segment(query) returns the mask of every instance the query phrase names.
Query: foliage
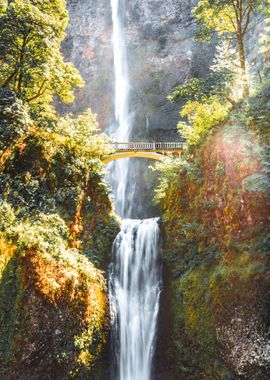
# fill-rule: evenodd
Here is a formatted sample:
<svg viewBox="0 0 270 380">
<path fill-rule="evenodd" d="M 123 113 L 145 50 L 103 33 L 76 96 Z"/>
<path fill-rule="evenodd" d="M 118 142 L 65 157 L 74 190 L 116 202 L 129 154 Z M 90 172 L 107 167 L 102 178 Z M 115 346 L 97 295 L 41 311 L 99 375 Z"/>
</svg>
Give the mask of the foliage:
<svg viewBox="0 0 270 380">
<path fill-rule="evenodd" d="M 57 214 L 53 215 L 40 214 L 33 218 L 20 224 L 14 228 L 14 233 L 16 237 L 17 245 L 18 248 L 24 251 L 30 248 L 36 248 L 40 250 L 46 251 L 56 256 L 60 254 L 59 253 L 67 248 L 67 241 L 68 233 L 67 228 L 65 223 Z"/>
<path fill-rule="evenodd" d="M 219 332 L 232 324 L 235 307 L 240 307 L 244 310 L 241 333 L 245 339 L 245 322 L 253 311 L 262 328 L 266 328 L 263 315 L 267 312 L 267 300 L 269 289 L 269 279 L 267 275 L 269 267 L 269 241 L 267 237 L 269 205 L 267 172 L 269 168 L 266 157 L 267 148 L 254 127 L 234 124 L 230 122 L 215 129 L 192 153 L 186 152 L 183 158 L 175 162 L 159 163 L 156 167 L 160 180 L 160 185 L 157 191 L 157 200 L 162 202 L 164 235 L 163 250 L 163 257 L 166 267 L 170 270 L 169 289 L 173 294 L 167 294 L 172 302 L 173 324 L 169 349 L 165 355 L 167 361 L 174 363 L 172 373 L 175 378 L 182 377 L 189 379 L 200 378 L 223 379 L 235 379 L 240 373 L 229 359 L 234 346 L 227 352 L 220 342 Z M 261 368 L 257 361 L 252 369 L 247 365 L 242 371 L 246 374 L 254 373 L 254 378 L 260 378 Z M 243 122 L 255 122 L 250 113 Z M 239 108 L 235 113 L 234 118 L 239 121 L 238 114 L 245 112 Z M 241 342 L 239 342 L 239 352 L 241 351 Z"/>
<path fill-rule="evenodd" d="M 262 13 L 264 1 L 258 0 L 259 1 L 248 0 L 239 1 L 231 0 L 225 1 L 215 0 L 199 1 L 198 5 L 193 9 L 197 21 L 200 27 L 199 39 L 208 40 L 212 37 L 213 32 L 216 32 L 219 38 L 219 42 L 216 49 L 216 55 L 209 75 L 205 78 L 193 78 L 188 82 L 176 88 L 168 98 L 171 101 L 181 100 L 184 104 L 180 114 L 182 118 L 187 117 L 188 123 L 184 121 L 180 121 L 178 126 L 181 135 L 186 138 L 188 143 L 193 144 L 201 143 L 210 130 L 222 122 L 227 116 L 230 109 L 237 109 L 243 100 L 243 94 L 245 101 L 250 93 L 250 84 L 247 69 L 244 37 L 252 26 L 254 15 L 258 10 Z M 263 45 L 262 54 L 268 53 L 267 42 L 267 33 L 260 39 Z M 233 39 L 236 41 L 237 50 L 235 50 Z M 267 68 L 267 64 L 264 70 L 266 76 Z M 264 82 L 261 76 L 260 81 Z M 240 112 L 237 113 L 241 116 Z"/>
<path fill-rule="evenodd" d="M 234 100 L 229 97 L 231 93 L 233 84 L 236 76 L 233 70 L 228 64 L 228 58 L 225 63 L 224 56 L 220 54 L 216 59 L 217 64 L 212 66 L 209 76 L 201 78 L 192 78 L 188 83 L 176 88 L 171 95 L 167 96 L 169 101 L 181 100 L 186 102 L 187 100 L 203 102 L 207 101 L 209 97 L 214 96 L 220 99 L 225 100 L 229 100 L 229 102 L 234 103 Z M 220 62 L 224 62 L 226 66 L 220 67 Z M 217 49 L 221 51 L 222 47 L 217 47 Z"/>
<path fill-rule="evenodd" d="M 105 218 L 101 215 L 95 215 L 95 219 L 93 222 L 93 226 L 91 236 L 89 235 L 87 230 L 83 233 L 82 240 L 82 245 L 83 251 L 98 268 L 105 268 L 110 263 L 111 259 L 111 250 L 112 244 L 119 230 L 120 220 L 113 214 L 112 214 Z"/>
<path fill-rule="evenodd" d="M 236 107 L 237 103 L 241 98 L 241 93 L 242 79 L 239 70 L 235 64 L 234 51 L 223 44 L 217 47 L 216 55 L 213 64 L 210 69 L 210 74 L 205 78 L 192 78 L 188 83 L 176 88 L 172 94 L 167 98 L 171 101 L 179 100 L 184 102 L 180 115 L 182 120 L 186 118 L 188 122 L 184 121 L 180 121 L 178 125 L 180 134 L 185 138 L 190 145 L 199 144 L 210 130 L 226 119 L 229 112 L 232 107 Z"/>
<path fill-rule="evenodd" d="M 180 121 L 178 124 L 178 128 L 180 133 L 187 141 L 191 145 L 198 143 L 203 137 L 209 133 L 209 130 L 218 125 L 225 120 L 229 110 L 229 106 L 225 106 L 220 103 L 218 99 L 214 98 L 210 98 L 206 103 L 201 103 L 197 101 L 188 101 L 179 114 L 183 117 L 187 117 L 188 123 Z"/>
<path fill-rule="evenodd" d="M 16 303 L 17 297 L 20 292 L 20 278 L 21 274 L 18 265 L 18 259 L 16 253 L 16 248 L 7 237 L 3 231 L 0 235 L 0 321 L 1 325 L 0 336 L 0 373 L 2 378 L 7 378 L 7 372 L 8 370 L 5 361 L 6 357 L 10 354 L 10 343 L 16 333 L 18 325 L 17 305 Z"/>
<path fill-rule="evenodd" d="M 67 137 L 67 142 L 72 150 L 73 149 L 80 157 L 91 157 L 96 156 L 100 157 L 112 153 L 113 149 L 109 142 L 108 138 L 106 134 L 100 132 L 99 126 L 96 117 L 97 116 L 90 111 L 92 110 L 88 110 L 81 114 L 75 118 L 69 115 L 64 118 L 60 119 L 60 120 L 57 132 L 62 134 Z"/>
<path fill-rule="evenodd" d="M 89 110 L 76 118 L 69 116 L 52 121 L 52 126 L 46 129 L 40 128 L 38 122 L 32 122 L 27 113 L 21 111 L 16 113 L 17 109 L 25 109 L 20 100 L 11 96 L 8 97 L 9 107 L 3 107 L 3 123 L 0 124 L 4 131 L 2 142 L 4 159 L 2 161 L 0 184 L 1 192 L 22 214 L 37 210 L 44 212 L 55 213 L 61 210 L 62 216 L 66 219 L 75 214 L 79 203 L 79 198 L 84 191 L 88 181 L 89 173 L 97 173 L 99 181 L 104 169 L 98 157 L 112 151 L 108 140 L 104 134 L 100 134 L 95 116 Z M 5 103 L 6 91 L 3 95 L 3 103 Z M 69 203 L 69 208 L 65 207 Z"/>
<path fill-rule="evenodd" d="M 200 26 L 199 39 L 209 40 L 213 31 L 217 32 L 220 36 L 232 38 L 236 41 L 239 65 L 244 82 L 243 85 L 243 95 L 248 96 L 249 94 L 248 74 L 247 70 L 246 57 L 244 38 L 248 31 L 250 30 L 253 17 L 256 11 L 264 2 L 264 0 L 203 0 L 198 3 L 197 7 L 194 8 L 194 14 Z"/>
<path fill-rule="evenodd" d="M 9 91 L 5 90 L 0 90 L 0 133 L 1 137 L 0 146 L 0 159 L 4 154 L 7 149 L 22 139 L 28 134 L 30 129 L 34 125 L 30 117 L 28 108 L 20 99 L 16 98 L 15 94 Z"/>
<path fill-rule="evenodd" d="M 3 88 L 7 87 L 16 93 L 20 98 L 29 103 L 40 103 L 44 105 L 48 104 L 52 101 L 53 96 L 57 96 L 64 102 L 72 102 L 74 98 L 73 92 L 75 88 L 83 85 L 83 81 L 77 71 L 71 63 L 65 63 L 60 49 L 60 45 L 65 35 L 64 32 L 68 22 L 68 16 L 66 8 L 66 4 L 65 0 L 42 1 L 14 0 L 9 2 L 1 0 L 0 27 L 0 59 L 2 63 L 0 69 L 0 86 Z"/>
<path fill-rule="evenodd" d="M 45 371 L 56 378 L 55 368 L 61 368 L 61 379 L 83 374 L 88 376 L 101 353 L 106 337 L 106 324 L 105 281 L 102 273 L 95 268 L 85 247 L 89 241 L 96 240 L 100 242 L 96 260 L 100 266 L 104 265 L 104 257 L 109 255 L 112 241 L 119 228 L 113 217 L 107 188 L 102 179 L 104 168 L 97 156 L 111 152 L 109 143 L 105 135 L 100 134 L 95 116 L 89 110 L 76 118 L 69 116 L 62 118 L 52 115 L 38 114 L 34 121 L 29 115 L 27 105 L 12 92 L 4 89 L 1 93 L 1 115 L 0 126 L 3 130 L 0 185 L 1 191 L 0 218 L 0 229 L 5 237 L 0 236 L 1 273 L 0 290 L 0 318 L 2 329 L 0 337 L 0 357 L 1 377 L 13 376 L 20 364 L 20 355 L 40 343 L 44 347 L 48 347 L 48 335 L 50 343 L 50 356 L 41 351 L 34 351 L 34 355 L 40 355 L 39 366 L 35 366 L 36 378 Z M 103 236 L 104 229 L 95 230 L 94 226 L 86 224 L 89 219 L 95 219 L 98 213 L 98 221 L 111 232 Z M 22 378 L 29 378 L 28 367 L 23 365 L 20 371 Z M 51 339 L 50 334 L 54 330 L 62 332 Z M 80 238 L 83 232 L 83 244 L 75 244 Z M 39 325 L 33 325 L 32 317 L 39 321 Z M 18 347 L 23 340 L 23 348 Z M 86 203 L 92 206 L 87 208 Z"/>
<path fill-rule="evenodd" d="M 261 35 L 260 38 L 261 52 L 264 56 L 266 62 L 269 58 L 270 50 L 270 10 L 270 4 L 269 0 L 267 0 L 266 3 L 264 12 L 266 16 L 265 22 L 266 26 L 265 25 L 264 31 Z"/>
<path fill-rule="evenodd" d="M 261 173 L 262 174 L 254 174 L 249 176 L 244 180 L 243 185 L 246 189 L 250 191 L 257 192 L 259 191 L 265 193 L 269 195 L 270 183 L 269 176 L 266 175 Z"/>
<path fill-rule="evenodd" d="M 182 161 L 178 159 L 173 160 L 169 159 L 167 159 L 162 162 L 158 163 L 151 167 L 152 171 L 157 171 L 159 174 L 160 182 L 158 187 L 155 191 L 156 195 L 155 198 L 156 202 L 160 202 L 163 198 L 164 199 L 168 191 L 169 187 L 171 183 L 175 183 L 178 178 L 178 170 L 182 164 Z"/>
<path fill-rule="evenodd" d="M 238 101 L 241 100 L 241 89 L 243 86 L 243 79 L 236 61 L 236 56 L 235 49 L 230 46 L 231 45 L 225 42 L 217 44 L 216 51 L 211 67 L 210 65 L 210 73 L 208 76 L 200 78 L 191 78 L 188 83 L 182 85 L 176 88 L 168 98 L 170 101 L 174 101 L 178 100 L 186 102 L 190 100 L 193 101 L 195 100 L 201 103 L 207 102 L 209 98 L 213 97 L 218 98 L 220 102 L 225 104 L 229 102 L 231 105 L 235 106 Z"/>
<path fill-rule="evenodd" d="M 9 232 L 13 226 L 14 227 L 16 224 L 16 217 L 14 211 L 11 206 L 7 202 L 3 201 L 0 201 L 0 231 L 3 232 Z"/>
<path fill-rule="evenodd" d="M 31 374 L 35 373 L 38 378 L 43 367 L 48 373 L 52 373 L 58 378 L 54 368 L 61 368 L 59 376 L 63 379 L 68 379 L 68 373 L 89 372 L 101 351 L 105 340 L 105 295 L 106 285 L 102 272 L 98 271 L 86 257 L 77 250 L 68 248 L 68 243 L 67 239 L 68 231 L 64 221 L 60 219 L 58 215 L 49 215 L 39 214 L 35 219 L 19 221 L 9 234 L 14 243 L 4 238 L 5 234 L 1 233 L 0 240 L 0 319 L 2 327 L 0 337 L 0 348 L 1 376 L 13 376 L 22 361 L 26 352 L 34 352 L 35 357 L 39 357 L 39 366 L 31 369 Z M 28 366 L 22 366 L 20 372 L 21 379 L 29 378 Z M 43 341 L 48 342 L 44 345 L 45 349 L 36 351 L 33 347 Z M 57 363 L 57 367 L 52 367 L 52 359 Z M 44 355 L 48 347 L 50 355 Z M 29 358 L 30 363 L 32 359 L 31 354 Z M 3 203 L 6 208 L 11 208 Z M 34 325 L 33 318 L 37 321 Z"/>
<path fill-rule="evenodd" d="M 259 81 L 248 96 L 246 74 L 245 50 L 237 31 L 231 27 L 237 16 L 231 6 L 236 3 L 255 8 L 245 8 L 246 16 L 250 11 L 250 18 L 241 20 L 245 23 L 242 37 L 252 25 L 255 10 L 262 2 L 252 2 L 215 1 L 200 1 L 195 9 L 195 15 L 201 26 L 200 37 L 209 38 L 214 31 L 218 34 L 219 42 L 215 61 L 208 78 L 194 78 L 176 89 L 168 99 L 182 101 L 183 107 L 180 115 L 188 120 L 179 122 L 180 133 L 192 145 L 196 144 L 195 148 L 189 147 L 183 158 L 174 164 L 169 162 L 156 165 L 160 180 L 155 199 L 161 203 L 163 208 L 164 238 L 163 258 L 170 273 L 169 285 L 172 292 L 173 326 L 171 333 L 170 361 L 175 363 L 173 377 L 196 378 L 233 379 L 239 376 L 252 376 L 256 378 L 269 378 L 269 362 L 261 366 L 259 357 L 251 364 L 241 362 L 241 356 L 252 350 L 246 326 L 252 309 L 254 321 L 260 325 L 262 331 L 269 331 L 266 321 L 269 287 L 269 247 L 268 228 L 269 200 L 269 176 L 270 108 L 269 99 L 270 78 L 267 30 L 262 39 L 263 68 L 260 72 Z M 239 306 L 243 311 L 241 323 L 240 341 L 233 342 L 229 350 L 221 337 L 221 331 L 228 331 L 235 320 L 234 314 Z M 238 58 L 232 44 L 235 38 Z M 231 355 L 234 348 L 238 350 L 238 355 Z M 226 338 L 233 341 L 234 335 Z M 243 341 L 247 344 L 243 350 Z"/>
<path fill-rule="evenodd" d="M 202 178 L 201 179 L 201 174 L 197 166 L 188 159 L 168 159 L 157 163 L 153 166 L 151 168 L 153 171 L 158 173 L 159 179 L 159 184 L 155 191 L 155 201 L 158 203 L 162 201 L 169 193 L 171 186 L 177 186 L 180 180 L 181 185 L 181 177 L 180 173 L 184 172 L 190 176 L 194 182 L 200 182 Z"/>
<path fill-rule="evenodd" d="M 193 11 L 200 25 L 201 29 L 198 35 L 198 39 L 204 39 L 209 40 L 212 36 L 212 32 L 215 31 L 222 34 L 230 34 L 235 35 L 238 30 L 240 20 L 240 24 L 243 35 L 249 30 L 250 26 L 251 18 L 253 14 L 263 2 L 262 0 L 242 0 L 238 1 L 232 0 L 204 0 L 199 2 Z"/>
<path fill-rule="evenodd" d="M 104 267 L 110 253 L 112 241 L 118 230 L 118 222 L 113 214 L 108 189 L 103 180 L 104 168 L 99 158 L 112 152 L 108 138 L 100 132 L 96 117 L 90 110 L 76 117 L 69 115 L 60 118 L 52 105 L 57 96 L 63 102 L 71 102 L 74 98 L 74 90 L 83 85 L 83 80 L 72 64 L 64 62 L 60 47 L 68 20 L 65 0 L 41 1 L 16 0 L 8 1 L 0 0 L 0 190 L 1 194 L 0 207 L 0 378 L 15 378 L 19 372 L 21 379 L 48 377 L 58 379 L 91 376 L 105 343 L 107 322 L 106 286 L 104 275 L 94 264 Z"/>
</svg>

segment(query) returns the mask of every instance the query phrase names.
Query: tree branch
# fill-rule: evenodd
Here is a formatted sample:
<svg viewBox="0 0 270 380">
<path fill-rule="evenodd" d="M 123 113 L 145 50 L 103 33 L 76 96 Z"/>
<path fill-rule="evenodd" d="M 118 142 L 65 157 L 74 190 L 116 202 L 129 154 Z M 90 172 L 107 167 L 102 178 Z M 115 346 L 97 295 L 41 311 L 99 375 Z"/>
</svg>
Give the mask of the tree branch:
<svg viewBox="0 0 270 380">
<path fill-rule="evenodd" d="M 25 50 L 27 43 L 27 39 L 28 35 L 26 34 L 27 35 L 23 35 L 23 41 L 22 46 L 20 51 L 19 62 L 19 75 L 17 87 L 18 93 L 21 93 L 21 90 L 23 78 L 23 69 L 25 54 Z"/>
<path fill-rule="evenodd" d="M 2 86 L 2 88 L 7 87 L 8 85 L 17 74 L 19 69 L 18 66 L 5 81 Z"/>
<path fill-rule="evenodd" d="M 243 27 L 243 36 L 247 31 L 248 27 L 250 23 L 251 14 L 253 10 L 254 9 L 252 5 L 250 5 L 248 10 L 247 13 L 246 19 L 245 23 Z"/>
<path fill-rule="evenodd" d="M 232 17 L 228 14 L 227 15 L 227 16 L 233 28 L 235 33 L 236 33 L 237 29 L 237 27 Z"/>
<path fill-rule="evenodd" d="M 47 87 L 44 88 L 45 83 L 49 80 L 45 79 L 44 80 L 41 85 L 37 93 L 37 94 L 30 98 L 26 99 L 26 101 L 31 102 L 31 101 L 36 99 L 44 94 L 47 89 Z"/>
<path fill-rule="evenodd" d="M 236 0 L 236 2 L 233 0 L 232 3 L 234 9 L 237 22 L 238 22 L 239 18 L 238 9 L 239 11 L 239 2 L 240 1 Z"/>
<path fill-rule="evenodd" d="M 227 95 L 225 93 L 224 95 L 225 99 L 230 103 L 233 105 L 231 106 L 236 106 L 237 103 Z"/>
<path fill-rule="evenodd" d="M 252 30 L 258 25 L 269 18 L 268 17 L 267 15 L 266 17 L 264 17 L 261 19 L 248 29 L 247 29 L 246 33 L 250 32 Z"/>
</svg>

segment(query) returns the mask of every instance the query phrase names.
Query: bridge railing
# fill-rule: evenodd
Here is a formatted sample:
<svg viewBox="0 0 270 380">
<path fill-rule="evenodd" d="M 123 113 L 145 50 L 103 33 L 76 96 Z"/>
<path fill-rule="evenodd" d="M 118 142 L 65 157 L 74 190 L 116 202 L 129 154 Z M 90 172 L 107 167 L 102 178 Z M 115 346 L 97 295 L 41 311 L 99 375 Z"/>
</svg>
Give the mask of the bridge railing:
<svg viewBox="0 0 270 380">
<path fill-rule="evenodd" d="M 114 149 L 117 151 L 171 151 L 182 151 L 186 145 L 184 142 L 116 142 L 112 145 L 114 145 Z"/>
</svg>

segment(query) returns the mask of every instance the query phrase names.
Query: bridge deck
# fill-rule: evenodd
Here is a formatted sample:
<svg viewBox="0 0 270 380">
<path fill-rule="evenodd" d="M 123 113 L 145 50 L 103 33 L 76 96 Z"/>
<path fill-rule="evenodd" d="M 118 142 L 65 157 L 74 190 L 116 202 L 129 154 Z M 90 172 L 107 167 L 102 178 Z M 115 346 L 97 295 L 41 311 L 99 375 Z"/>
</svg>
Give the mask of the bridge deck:
<svg viewBox="0 0 270 380">
<path fill-rule="evenodd" d="M 115 142 L 113 145 L 116 152 L 129 152 L 131 151 L 136 152 L 140 151 L 161 152 L 182 152 L 186 145 L 184 142 Z"/>
<path fill-rule="evenodd" d="M 123 158 L 147 158 L 157 160 L 162 160 L 168 155 L 181 155 L 186 145 L 185 143 L 181 142 L 115 142 L 111 145 L 113 145 L 115 153 L 103 158 L 102 160 L 105 164 L 115 160 Z"/>
</svg>

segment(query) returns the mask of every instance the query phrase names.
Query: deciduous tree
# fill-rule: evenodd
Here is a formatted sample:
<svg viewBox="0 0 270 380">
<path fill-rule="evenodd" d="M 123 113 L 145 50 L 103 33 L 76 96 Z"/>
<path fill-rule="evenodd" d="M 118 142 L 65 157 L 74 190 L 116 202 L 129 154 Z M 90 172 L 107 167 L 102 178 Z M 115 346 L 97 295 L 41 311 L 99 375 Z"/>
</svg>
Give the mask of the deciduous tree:
<svg viewBox="0 0 270 380">
<path fill-rule="evenodd" d="M 248 77 L 247 70 L 245 44 L 244 39 L 251 26 L 252 17 L 257 9 L 264 1 L 262 0 L 201 0 L 194 9 L 195 16 L 200 25 L 200 30 L 198 36 L 199 39 L 204 40 L 210 40 L 213 31 L 217 32 L 220 35 L 224 35 L 229 37 L 235 39 L 237 46 L 240 67 L 244 80 L 243 93 L 246 97 L 249 93 Z"/>
<path fill-rule="evenodd" d="M 15 92 L 18 97 L 27 102 L 32 104 L 37 102 L 47 104 L 51 102 L 54 96 L 58 96 L 62 102 L 72 102 L 74 98 L 74 89 L 83 85 L 83 81 L 75 67 L 70 63 L 66 63 L 60 50 L 60 45 L 65 35 L 64 31 L 68 22 L 68 16 L 65 0 L 16 0 L 8 1 L 0 0 L 0 88 L 8 88 Z"/>
</svg>

